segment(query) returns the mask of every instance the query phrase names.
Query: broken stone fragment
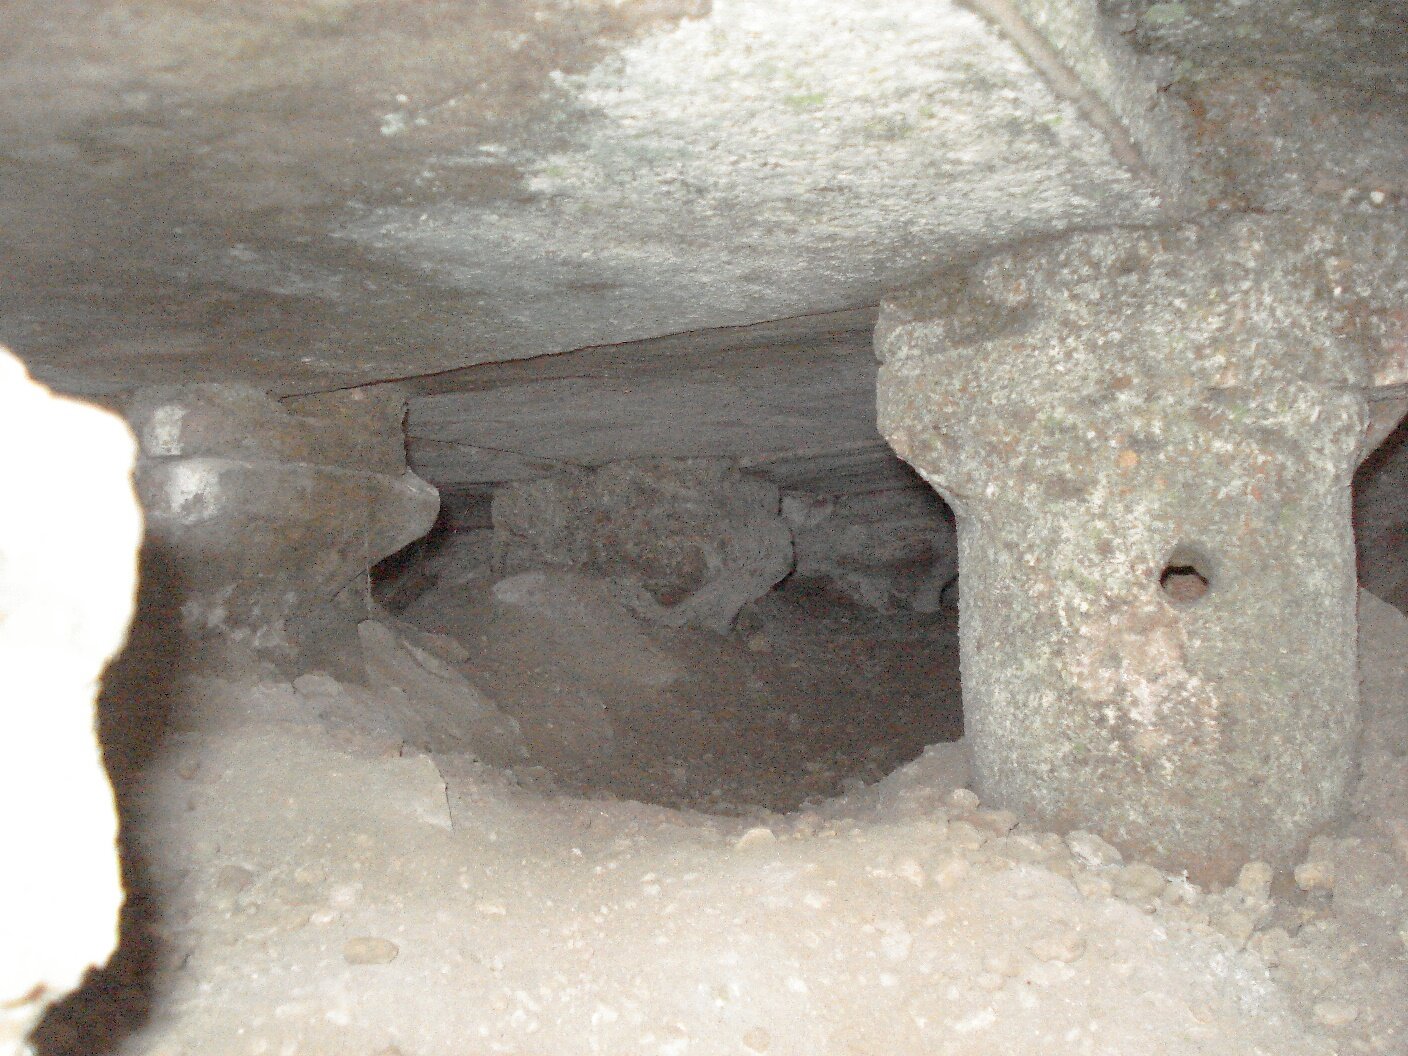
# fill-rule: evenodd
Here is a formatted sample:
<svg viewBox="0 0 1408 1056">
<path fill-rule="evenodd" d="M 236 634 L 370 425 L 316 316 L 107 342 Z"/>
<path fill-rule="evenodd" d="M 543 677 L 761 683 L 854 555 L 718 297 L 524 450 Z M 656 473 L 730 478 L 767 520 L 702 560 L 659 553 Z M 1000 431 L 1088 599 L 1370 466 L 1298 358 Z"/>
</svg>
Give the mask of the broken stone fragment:
<svg viewBox="0 0 1408 1056">
<path fill-rule="evenodd" d="M 1317 1023 L 1330 1028 L 1336 1028 L 1348 1025 L 1358 1017 L 1359 1013 L 1358 1007 L 1347 1002 L 1331 1000 L 1317 1002 L 1313 1008 L 1313 1015 Z"/>
<path fill-rule="evenodd" d="M 1062 930 L 1053 934 L 1041 937 L 1030 944 L 1029 951 L 1037 960 L 1045 962 L 1056 962 L 1068 964 L 1077 960 L 1085 953 L 1086 945 L 1085 939 L 1074 930 Z"/>
<path fill-rule="evenodd" d="M 726 632 L 744 605 L 762 596 L 793 569 L 792 534 L 780 515 L 780 497 L 776 484 L 743 472 L 727 459 L 688 459 L 615 463 L 596 471 L 510 484 L 496 494 L 493 505 L 496 569 L 505 574 L 550 567 L 592 572 L 609 577 L 618 598 L 638 616 L 669 626 L 691 625 Z"/>
<path fill-rule="evenodd" d="M 1267 863 L 1260 861 L 1246 863 L 1238 873 L 1236 887 L 1253 901 L 1264 902 L 1270 898 L 1271 885 L 1274 877 L 1274 871 Z"/>
<path fill-rule="evenodd" d="M 1057 828 L 1086 828 L 1157 865 L 1227 881 L 1252 857 L 1283 868 L 1343 806 L 1357 726 L 1354 556 L 1349 515 L 1350 475 L 1403 408 L 1404 306 L 1408 304 L 1408 240 L 1401 227 L 1348 217 L 1277 216 L 1198 221 L 1165 229 L 1084 233 L 999 254 L 885 303 L 877 329 L 880 427 L 897 451 L 948 499 L 956 514 L 964 589 L 960 638 L 967 728 L 982 798 Z"/>
<path fill-rule="evenodd" d="M 1077 830 L 1067 834 L 1066 843 L 1072 854 L 1083 864 L 1091 868 L 1122 864 L 1123 858 L 1120 851 L 1093 833 Z"/>
<path fill-rule="evenodd" d="M 424 751 L 469 753 L 493 765 L 508 765 L 523 758 L 522 735 L 518 723 L 492 703 L 455 668 L 380 623 L 370 620 L 360 623 L 358 632 L 371 688 L 381 694 L 381 707 L 390 725 L 405 741 Z"/>
<path fill-rule="evenodd" d="M 1113 891 L 1116 896 L 1134 903 L 1153 902 L 1162 896 L 1167 885 L 1167 879 L 1161 871 L 1145 863 L 1134 863 L 1122 868 L 1113 882 Z"/>
<path fill-rule="evenodd" d="M 1322 861 L 1307 861 L 1296 867 L 1294 871 L 1294 875 L 1297 886 L 1303 891 L 1332 890 L 1334 885 L 1334 868 L 1332 862 Z"/>
<path fill-rule="evenodd" d="M 343 953 L 344 959 L 349 965 L 360 966 L 390 964 L 399 954 L 399 946 L 390 940 L 373 936 L 362 936 L 350 939 L 344 944 Z"/>
<path fill-rule="evenodd" d="M 598 761 L 615 750 L 616 732 L 612 715 L 621 693 L 638 693 L 652 699 L 682 676 L 675 661 L 652 640 L 647 628 L 629 614 L 603 577 L 553 570 L 540 570 L 507 577 L 486 590 L 478 586 L 439 585 L 418 599 L 406 612 L 406 618 L 424 629 L 450 634 L 472 645 L 470 663 L 510 707 L 529 744 L 550 745 L 555 757 Z"/>
<path fill-rule="evenodd" d="M 734 845 L 736 850 L 746 850 L 776 843 L 776 836 L 772 829 L 765 826 L 754 826 L 743 832 Z"/>
<path fill-rule="evenodd" d="M 957 548 L 951 514 L 932 491 L 895 490 L 829 498 L 792 493 L 783 496 L 782 513 L 792 530 L 796 555 L 795 576 L 827 578 L 836 590 L 861 605 L 887 612 L 906 607 L 925 613 L 939 611 L 947 588 L 957 575 Z"/>
<path fill-rule="evenodd" d="M 596 685 L 601 693 L 609 695 L 611 686 L 619 682 L 658 689 L 675 683 L 682 673 L 667 652 L 654 643 L 641 625 L 614 598 L 606 582 L 596 577 L 565 573 L 529 572 L 503 579 L 491 588 L 496 617 L 503 619 L 513 616 L 525 622 L 534 637 L 553 646 L 555 652 L 581 678 Z"/>
<path fill-rule="evenodd" d="M 405 410 L 405 397 L 393 387 L 343 391 L 279 400 L 252 386 L 226 383 L 161 386 L 137 390 L 124 407 L 146 458 L 207 456 L 261 462 L 289 462 L 399 475 L 405 469 L 405 445 L 402 427 Z"/>
<path fill-rule="evenodd" d="M 427 532 L 439 510 L 436 490 L 405 470 L 403 429 L 404 397 L 393 390 L 349 391 L 281 403 L 262 391 L 244 385 L 212 384 L 141 389 L 129 401 L 126 412 L 141 443 L 137 488 L 149 519 L 150 557 L 173 584 L 187 631 L 217 632 L 262 648 L 287 648 L 286 627 L 291 617 L 325 605 L 374 563 Z"/>
</svg>

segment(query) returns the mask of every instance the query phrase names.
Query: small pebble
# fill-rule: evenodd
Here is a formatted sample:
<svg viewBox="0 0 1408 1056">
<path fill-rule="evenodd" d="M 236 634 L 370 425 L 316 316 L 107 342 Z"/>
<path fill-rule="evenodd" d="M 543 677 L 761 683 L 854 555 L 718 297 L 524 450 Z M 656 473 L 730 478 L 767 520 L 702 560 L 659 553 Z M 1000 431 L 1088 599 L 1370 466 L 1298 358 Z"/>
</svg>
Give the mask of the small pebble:
<svg viewBox="0 0 1408 1056">
<path fill-rule="evenodd" d="M 217 872 L 214 885 L 217 891 L 227 894 L 237 894 L 248 888 L 254 879 L 254 873 L 250 869 L 236 865 L 226 865 Z"/>
<path fill-rule="evenodd" d="M 806 839 L 816 835 L 821 820 L 814 814 L 807 811 L 796 816 L 793 823 L 793 837 L 797 839 Z"/>
<path fill-rule="evenodd" d="M 976 793 L 966 788 L 953 789 L 949 796 L 949 805 L 958 810 L 966 812 L 976 810 L 980 804 L 980 800 Z"/>
<path fill-rule="evenodd" d="M 763 826 L 756 826 L 745 831 L 735 844 L 736 849 L 740 850 L 776 842 L 776 835 L 770 828 Z"/>
<path fill-rule="evenodd" d="M 924 870 L 917 860 L 908 857 L 900 860 L 895 867 L 896 875 L 910 883 L 917 888 L 923 888 L 926 882 L 926 876 Z"/>
<path fill-rule="evenodd" d="M 384 938 L 365 936 L 350 939 L 344 944 L 343 955 L 346 962 L 352 965 L 381 965 L 388 964 L 395 960 L 399 953 L 398 944 Z"/>
<path fill-rule="evenodd" d="M 1343 1002 L 1330 1000 L 1316 1003 L 1313 1009 L 1314 1018 L 1320 1024 L 1327 1027 L 1338 1027 L 1346 1025 L 1355 1020 L 1359 1014 L 1359 1009 L 1354 1005 Z"/>
<path fill-rule="evenodd" d="M 749 1030 L 743 1037 L 741 1042 L 750 1052 L 761 1053 L 766 1052 L 770 1047 L 772 1039 L 769 1032 L 760 1027 Z"/>
<path fill-rule="evenodd" d="M 1146 863 L 1139 862 L 1123 867 L 1113 881 L 1113 891 L 1116 896 L 1129 902 L 1143 902 L 1157 899 L 1163 895 L 1167 882 L 1165 876 L 1156 868 Z"/>
<path fill-rule="evenodd" d="M 1264 901 L 1270 898 L 1270 888 L 1274 873 L 1270 865 L 1261 861 L 1254 861 L 1246 864 L 1240 870 L 1236 886 L 1244 893 L 1260 901 Z"/>
<path fill-rule="evenodd" d="M 1066 843 L 1073 855 L 1086 866 L 1093 868 L 1122 863 L 1123 859 L 1120 851 L 1095 834 L 1081 830 L 1075 830 L 1066 835 Z"/>
<path fill-rule="evenodd" d="M 1294 875 L 1297 886 L 1303 891 L 1332 890 L 1335 884 L 1335 875 L 1333 862 L 1326 860 L 1311 860 L 1303 863 L 1295 868 Z"/>
<path fill-rule="evenodd" d="M 975 850 L 983 846 L 987 842 L 989 834 L 964 821 L 956 821 L 948 827 L 947 834 L 952 843 L 965 850 Z"/>
<path fill-rule="evenodd" d="M 1030 833 L 1018 832 L 1012 834 L 1003 840 L 1000 845 L 1002 853 L 1009 857 L 1014 861 L 1035 863 L 1045 861 L 1052 853 L 1049 847 Z M 1064 845 L 1058 844 L 1059 851 L 1064 852 Z"/>
<path fill-rule="evenodd" d="M 277 927 L 287 932 L 297 932 L 310 924 L 312 915 L 312 911 L 305 907 L 292 906 L 284 908 L 275 914 L 273 923 Z"/>
<path fill-rule="evenodd" d="M 1202 896 L 1202 890 L 1182 876 L 1169 881 L 1165 888 L 1161 897 L 1167 903 L 1171 905 L 1179 905 L 1194 906 L 1199 902 Z"/>
<path fill-rule="evenodd" d="M 1011 831 L 1016 825 L 1018 820 L 1016 815 L 1011 811 L 1003 809 L 990 811 L 980 810 L 975 811 L 968 817 L 968 821 L 976 827 L 983 829 L 998 835 L 1004 835 Z"/>
<path fill-rule="evenodd" d="M 1075 874 L 1072 879 L 1081 896 L 1088 901 L 1093 901 L 1110 897 L 1113 891 L 1113 884 L 1107 876 L 1083 871 Z"/>
<path fill-rule="evenodd" d="M 1071 963 L 1077 960 L 1084 954 L 1086 946 L 1084 939 L 1074 931 L 1067 931 L 1038 939 L 1029 946 L 1029 950 L 1039 961 L 1050 962 Z"/>
<path fill-rule="evenodd" d="M 1214 928 L 1228 938 L 1237 949 L 1243 949 L 1254 930 L 1257 922 L 1256 915 L 1237 909 L 1228 908 L 1213 915 L 1210 922 Z"/>
<path fill-rule="evenodd" d="M 1282 927 L 1272 927 L 1253 936 L 1249 942 L 1249 947 L 1260 956 L 1270 966 L 1274 967 L 1282 963 L 1291 944 L 1289 933 Z"/>
</svg>

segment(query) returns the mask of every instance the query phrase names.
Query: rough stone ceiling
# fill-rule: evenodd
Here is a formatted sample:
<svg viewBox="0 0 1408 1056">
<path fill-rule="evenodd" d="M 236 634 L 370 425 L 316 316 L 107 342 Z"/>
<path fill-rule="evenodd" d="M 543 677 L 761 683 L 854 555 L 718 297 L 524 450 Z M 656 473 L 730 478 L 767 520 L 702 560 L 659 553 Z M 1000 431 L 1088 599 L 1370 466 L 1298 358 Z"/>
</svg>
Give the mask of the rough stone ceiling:
<svg viewBox="0 0 1408 1056">
<path fill-rule="evenodd" d="M 905 480 L 874 431 L 868 309 L 882 292 L 987 246 L 1088 223 L 1154 221 L 1183 206 L 1189 181 L 1184 147 L 1152 78 L 1136 67 L 1128 46 L 1163 55 L 1167 70 L 1283 70 L 1308 88 L 1285 88 L 1273 131 L 1253 104 L 1229 118 L 1215 168 L 1261 161 L 1270 208 L 1286 207 L 1310 184 L 1393 188 L 1405 69 L 1408 35 L 1398 0 L 1156 2 L 1090 0 L 424 0 L 9 0 L 0 42 L 0 335 L 40 377 L 69 392 L 102 393 L 156 382 L 248 380 L 284 394 L 409 378 L 413 463 L 436 484 L 463 489 L 569 466 L 654 454 L 730 454 L 797 485 L 853 490 Z M 1341 109 L 1321 116 L 1321 138 L 1297 136 L 1295 117 L 1308 89 L 1359 93 Z"/>
<path fill-rule="evenodd" d="M 991 22 L 952 0 L 684 0 L 432 2 L 421 0 L 147 0 L 15 0 L 7 5 L 0 100 L 4 175 L 0 333 L 47 381 L 90 392 L 152 381 L 243 378 L 286 392 L 338 386 L 675 333 L 871 305 L 881 290 L 983 245 L 1095 220 L 1148 220 L 1180 174 L 1170 137 L 1146 117 L 1148 89 L 1117 61 L 1084 0 L 1011 5 L 1050 21 L 1022 52 Z"/>
</svg>

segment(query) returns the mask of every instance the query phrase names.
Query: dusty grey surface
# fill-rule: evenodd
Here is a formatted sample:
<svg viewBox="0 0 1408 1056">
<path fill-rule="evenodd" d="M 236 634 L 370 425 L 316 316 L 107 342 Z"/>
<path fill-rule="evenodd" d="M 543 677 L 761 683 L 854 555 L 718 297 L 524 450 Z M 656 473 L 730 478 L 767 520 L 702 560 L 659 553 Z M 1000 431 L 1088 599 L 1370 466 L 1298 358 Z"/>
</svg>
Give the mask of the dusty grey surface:
<svg viewBox="0 0 1408 1056">
<path fill-rule="evenodd" d="M 1397 224 L 1338 216 L 1227 219 L 1155 232 L 1084 235 L 999 256 L 885 305 L 878 327 L 880 426 L 899 452 L 951 500 L 959 525 L 965 707 L 980 789 L 1003 805 L 1056 826 L 1090 827 L 1118 844 L 1200 875 L 1221 877 L 1248 856 L 1282 863 L 1343 808 L 1357 723 L 1354 669 L 1354 554 L 1350 526 L 1350 479 L 1377 426 L 1366 397 L 1402 381 L 1405 235 Z M 1192 581 L 1161 583 L 1162 574 L 1195 571 L 1205 577 L 1206 594 L 1180 592 Z"/>
<path fill-rule="evenodd" d="M 881 290 L 964 251 L 1095 220 L 1150 221 L 1183 183 L 1183 159 L 1158 97 L 1092 15 L 1092 0 L 1063 0 L 1034 12 L 1056 44 L 1020 52 L 1005 32 L 953 0 L 917 5 L 897 0 L 638 0 L 617 4 L 564 0 L 490 4 L 306 0 L 215 5 L 22 0 L 7 9 L 0 91 L 2 205 L 0 333 L 44 378 L 78 391 L 177 381 L 244 380 L 289 393 L 632 339 L 876 304 Z"/>
</svg>

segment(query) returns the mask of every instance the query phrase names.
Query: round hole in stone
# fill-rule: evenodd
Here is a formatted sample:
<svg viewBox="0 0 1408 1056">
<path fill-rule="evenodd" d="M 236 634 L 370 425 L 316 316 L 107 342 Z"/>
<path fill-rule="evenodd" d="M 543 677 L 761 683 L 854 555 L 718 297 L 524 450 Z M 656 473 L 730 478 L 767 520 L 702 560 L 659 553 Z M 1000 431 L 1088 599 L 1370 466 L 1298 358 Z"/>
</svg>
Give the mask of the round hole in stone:
<svg viewBox="0 0 1408 1056">
<path fill-rule="evenodd" d="M 1159 585 L 1170 602 L 1183 605 L 1192 604 L 1201 600 L 1211 588 L 1211 562 L 1202 554 L 1193 548 L 1180 545 L 1170 555 L 1159 577 Z"/>
</svg>

